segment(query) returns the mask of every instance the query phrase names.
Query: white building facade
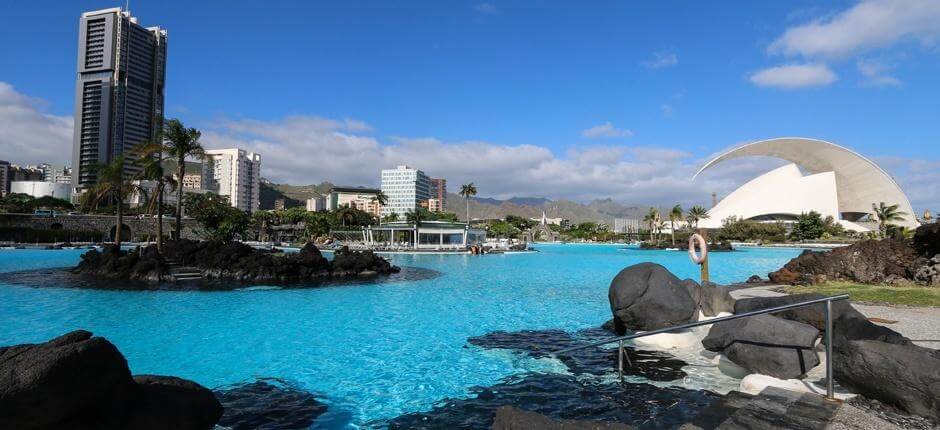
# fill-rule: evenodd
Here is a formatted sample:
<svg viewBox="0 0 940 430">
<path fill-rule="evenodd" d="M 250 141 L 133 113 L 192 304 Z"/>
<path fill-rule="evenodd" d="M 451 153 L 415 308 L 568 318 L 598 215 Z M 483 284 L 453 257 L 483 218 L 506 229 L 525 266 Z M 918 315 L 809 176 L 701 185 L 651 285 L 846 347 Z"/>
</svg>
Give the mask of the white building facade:
<svg viewBox="0 0 940 430">
<path fill-rule="evenodd" d="M 862 232 L 871 229 L 861 224 L 871 219 L 872 206 L 882 203 L 889 205 L 897 204 L 904 215 L 897 225 L 912 228 L 919 226 L 908 198 L 891 176 L 870 160 L 846 148 L 822 140 L 802 138 L 779 138 L 750 143 L 731 150 L 709 161 L 695 176 L 724 161 L 747 156 L 758 156 L 779 158 L 792 162 L 753 179 L 740 187 L 723 199 L 708 212 L 710 218 L 700 221 L 699 226 L 705 228 L 720 228 L 723 220 L 731 216 L 759 221 L 793 221 L 801 214 L 815 210 L 824 217 L 830 216 L 848 230 Z"/>
<path fill-rule="evenodd" d="M 260 187 L 261 155 L 236 148 L 205 151 L 206 158 L 203 164 L 203 173 L 202 186 L 206 190 L 228 197 L 232 206 L 245 211 L 253 212 L 260 209 Z"/>
<path fill-rule="evenodd" d="M 400 216 L 421 206 L 421 202 L 426 202 L 430 197 L 430 178 L 422 171 L 401 164 L 394 169 L 386 169 L 381 171 L 381 191 L 387 196 L 388 202 L 381 209 L 381 216 L 387 216 L 394 212 Z"/>
<path fill-rule="evenodd" d="M 10 183 L 10 193 L 20 193 L 29 195 L 35 198 L 48 196 L 65 200 L 69 200 L 71 195 L 71 187 L 70 183 L 61 183 L 41 181 L 15 181 Z"/>
</svg>

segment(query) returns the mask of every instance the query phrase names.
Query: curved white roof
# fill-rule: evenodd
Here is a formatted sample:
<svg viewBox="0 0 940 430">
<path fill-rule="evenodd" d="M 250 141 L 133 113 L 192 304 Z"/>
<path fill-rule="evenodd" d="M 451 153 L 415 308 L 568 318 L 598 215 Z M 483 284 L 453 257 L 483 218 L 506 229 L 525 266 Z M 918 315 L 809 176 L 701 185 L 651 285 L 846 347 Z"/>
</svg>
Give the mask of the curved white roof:
<svg viewBox="0 0 940 430">
<path fill-rule="evenodd" d="M 693 179 L 706 170 L 724 161 L 747 156 L 768 156 L 787 160 L 799 166 L 810 174 L 834 172 L 839 212 L 845 214 L 860 214 L 871 213 L 872 205 L 881 202 L 899 205 L 899 210 L 905 212 L 904 221 L 897 223 L 907 227 L 914 227 L 918 225 L 908 198 L 894 179 L 872 161 L 849 149 L 832 143 L 816 139 L 787 137 L 759 141 L 743 145 L 719 155 L 708 162 L 698 171 Z"/>
</svg>

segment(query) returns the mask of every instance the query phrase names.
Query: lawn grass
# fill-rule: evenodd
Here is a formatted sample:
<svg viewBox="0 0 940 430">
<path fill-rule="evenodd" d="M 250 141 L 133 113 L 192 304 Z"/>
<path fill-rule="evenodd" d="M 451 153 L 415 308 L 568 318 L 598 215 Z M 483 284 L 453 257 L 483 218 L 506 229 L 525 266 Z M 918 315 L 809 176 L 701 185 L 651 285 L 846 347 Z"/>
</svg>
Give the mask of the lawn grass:
<svg viewBox="0 0 940 430">
<path fill-rule="evenodd" d="M 791 294 L 806 293 L 818 293 L 826 295 L 849 294 L 851 300 L 856 302 L 924 307 L 929 306 L 940 307 L 940 288 L 921 287 L 916 285 L 904 286 L 872 285 L 847 282 L 828 282 L 819 285 L 803 286 L 790 286 L 785 288 L 786 292 Z"/>
</svg>

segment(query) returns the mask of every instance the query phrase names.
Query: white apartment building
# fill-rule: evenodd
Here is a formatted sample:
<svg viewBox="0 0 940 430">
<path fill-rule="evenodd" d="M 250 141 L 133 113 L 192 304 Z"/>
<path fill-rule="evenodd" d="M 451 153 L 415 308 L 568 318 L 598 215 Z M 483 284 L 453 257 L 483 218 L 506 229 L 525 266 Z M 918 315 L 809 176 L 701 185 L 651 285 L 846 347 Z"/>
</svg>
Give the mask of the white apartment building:
<svg viewBox="0 0 940 430">
<path fill-rule="evenodd" d="M 641 224 L 641 220 L 637 219 L 629 218 L 615 218 L 614 221 L 614 225 L 613 232 L 618 233 L 638 233 L 640 229 Z"/>
<path fill-rule="evenodd" d="M 323 196 L 317 196 L 306 199 L 306 210 L 312 212 L 326 211 L 326 198 Z"/>
<path fill-rule="evenodd" d="M 257 211 L 260 207 L 260 200 L 259 195 L 260 185 L 261 155 L 238 148 L 205 150 L 206 159 L 203 164 L 203 176 L 202 185 L 204 189 L 228 197 L 232 206 L 245 211 Z"/>
<path fill-rule="evenodd" d="M 394 169 L 385 169 L 381 171 L 381 191 L 387 196 L 388 202 L 381 210 L 382 217 L 393 213 L 397 213 L 400 217 L 412 210 L 414 210 L 430 198 L 430 178 L 422 171 L 401 164 Z"/>
</svg>

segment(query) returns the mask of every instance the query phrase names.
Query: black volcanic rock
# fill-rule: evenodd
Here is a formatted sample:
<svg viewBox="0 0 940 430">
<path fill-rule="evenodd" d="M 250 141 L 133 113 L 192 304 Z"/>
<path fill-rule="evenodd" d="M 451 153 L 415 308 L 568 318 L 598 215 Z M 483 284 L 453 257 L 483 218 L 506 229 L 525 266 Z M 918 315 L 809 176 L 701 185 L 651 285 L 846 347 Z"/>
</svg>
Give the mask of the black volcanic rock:
<svg viewBox="0 0 940 430">
<path fill-rule="evenodd" d="M 218 424 L 222 427 L 237 430 L 262 428 L 274 430 L 281 429 L 305 429 L 310 427 L 319 415 L 327 411 L 327 406 L 316 400 L 313 394 L 295 387 L 284 381 L 276 379 L 261 379 L 253 382 L 225 387 L 216 391 L 216 396 L 225 408 L 225 412 Z"/>
<path fill-rule="evenodd" d="M 720 352 L 733 362 L 753 373 L 759 373 L 783 379 L 799 378 L 821 362 L 814 349 L 814 344 L 820 331 L 810 325 L 769 315 L 758 315 L 752 317 L 720 322 L 713 325 L 708 334 L 702 341 L 702 345 L 709 351 Z"/>
<path fill-rule="evenodd" d="M 173 280 L 168 262 L 173 262 L 181 266 L 198 269 L 206 280 L 279 283 L 315 282 L 353 277 L 370 278 L 399 272 L 400 268 L 392 265 L 385 259 L 369 251 L 352 251 L 345 247 L 336 251 L 332 262 L 324 257 L 313 243 L 308 243 L 297 253 L 287 253 L 256 249 L 241 242 L 199 241 L 183 239 L 165 242 L 162 255 L 152 246 L 140 247 L 130 251 L 123 251 L 113 246 L 105 247 L 102 251 L 92 250 L 82 255 L 80 264 L 71 272 L 100 279 L 141 281 L 151 283 Z"/>
<path fill-rule="evenodd" d="M 493 423 L 492 430 L 526 430 L 530 429 L 553 430 L 626 430 L 635 429 L 635 427 L 619 423 L 604 423 L 592 421 L 570 421 L 572 420 L 558 421 L 554 420 L 544 415 L 524 410 L 511 406 L 504 406 L 497 409 Z"/>
<path fill-rule="evenodd" d="M 894 239 L 867 240 L 828 251 L 805 251 L 787 263 L 780 269 L 768 275 L 772 282 L 780 284 L 812 284 L 827 281 L 842 280 L 865 283 L 890 283 L 913 279 L 916 271 L 921 266 L 924 259 L 905 241 Z"/>
<path fill-rule="evenodd" d="M 916 229 L 912 241 L 912 247 L 919 253 L 926 258 L 930 258 L 936 255 L 940 254 L 940 223 L 935 223 L 925 224 Z"/>
<path fill-rule="evenodd" d="M 80 330 L 69 333 L 41 344 L 25 344 L 0 348 L 0 429 L 55 429 L 64 428 L 118 430 L 129 429 L 154 429 L 171 428 L 185 430 L 210 430 L 222 413 L 221 407 L 208 390 L 193 382 L 171 377 L 148 376 L 132 378 L 126 360 L 113 344 L 101 337 L 93 337 L 90 332 Z"/>
<path fill-rule="evenodd" d="M 697 317 L 697 303 L 691 295 L 689 286 L 681 281 L 664 267 L 654 263 L 641 263 L 626 268 L 617 274 L 611 282 L 608 296 L 616 330 L 619 335 L 629 330 L 653 330 L 690 322 Z"/>
</svg>

